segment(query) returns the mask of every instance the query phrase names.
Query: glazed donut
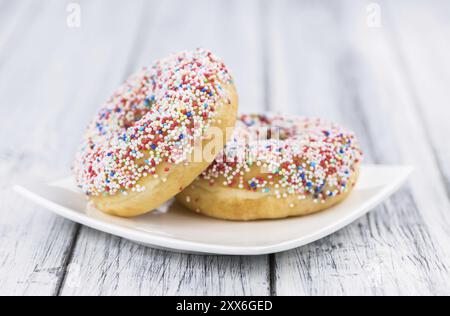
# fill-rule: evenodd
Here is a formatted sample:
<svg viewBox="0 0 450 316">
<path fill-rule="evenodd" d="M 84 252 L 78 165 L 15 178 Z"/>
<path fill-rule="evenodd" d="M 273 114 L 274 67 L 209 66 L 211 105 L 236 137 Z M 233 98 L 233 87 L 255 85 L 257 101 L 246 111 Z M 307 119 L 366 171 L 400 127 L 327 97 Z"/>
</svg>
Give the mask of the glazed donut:
<svg viewBox="0 0 450 316">
<path fill-rule="evenodd" d="M 234 127 L 236 121 L 238 101 L 232 78 L 226 66 L 209 51 L 198 49 L 192 52 L 182 52 L 161 60 L 131 76 L 112 96 L 100 110 L 88 129 L 76 158 L 73 168 L 77 184 L 99 210 L 114 215 L 125 217 L 137 216 L 153 210 L 174 196 L 192 182 L 213 161 L 193 161 L 192 156 L 197 146 L 203 147 L 208 141 L 205 136 L 214 128 L 222 130 L 225 144 L 226 128 Z"/>
<path fill-rule="evenodd" d="M 354 134 L 335 124 L 316 119 L 298 117 L 290 118 L 277 116 L 245 115 L 238 120 L 233 137 L 222 153 L 208 169 L 200 175 L 197 180 L 177 196 L 177 200 L 189 209 L 216 218 L 231 220 L 250 220 L 282 218 L 309 214 L 323 210 L 345 199 L 351 191 L 357 181 L 362 154 Z"/>
</svg>

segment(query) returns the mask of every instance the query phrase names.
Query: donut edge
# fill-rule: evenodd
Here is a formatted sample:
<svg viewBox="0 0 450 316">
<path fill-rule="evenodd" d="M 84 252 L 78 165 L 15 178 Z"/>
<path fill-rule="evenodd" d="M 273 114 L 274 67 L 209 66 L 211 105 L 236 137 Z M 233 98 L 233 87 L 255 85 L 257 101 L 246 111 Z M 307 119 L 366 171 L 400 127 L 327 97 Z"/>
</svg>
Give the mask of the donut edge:
<svg viewBox="0 0 450 316">
<path fill-rule="evenodd" d="M 354 167 L 355 172 L 350 177 L 349 182 L 351 183 L 346 191 L 334 197 L 330 197 L 324 202 L 314 202 L 314 198 L 308 197 L 300 201 L 297 195 L 289 196 L 285 198 L 277 198 L 275 195 L 266 193 L 245 191 L 241 189 L 223 187 L 215 187 L 212 192 L 208 187 L 207 182 L 201 183 L 202 179 L 187 188 L 176 197 L 177 202 L 193 212 L 199 213 L 212 218 L 235 221 L 249 221 L 271 219 L 278 219 L 308 215 L 329 209 L 347 198 L 353 190 L 359 178 L 359 165 Z"/>
<path fill-rule="evenodd" d="M 150 176 L 142 178 L 138 181 L 138 185 L 148 188 L 143 192 L 135 192 L 129 191 L 127 195 L 119 194 L 108 196 L 90 196 L 90 200 L 96 208 L 107 214 L 127 218 L 142 215 L 153 211 L 172 198 L 191 184 L 212 162 L 204 161 L 202 162 L 191 162 L 187 164 L 176 164 L 163 163 L 158 166 L 157 170 L 158 178 Z M 214 121 L 208 129 L 219 128 L 223 131 L 223 148 L 228 141 L 227 136 L 226 129 L 235 126 L 237 118 L 238 104 L 238 95 L 234 83 L 226 84 L 222 83 L 227 96 L 218 101 L 218 108 L 220 108 Z M 209 140 L 202 140 L 202 149 L 209 143 Z M 164 170 L 170 167 L 170 172 L 164 174 Z M 207 130 L 204 134 L 208 134 Z"/>
</svg>

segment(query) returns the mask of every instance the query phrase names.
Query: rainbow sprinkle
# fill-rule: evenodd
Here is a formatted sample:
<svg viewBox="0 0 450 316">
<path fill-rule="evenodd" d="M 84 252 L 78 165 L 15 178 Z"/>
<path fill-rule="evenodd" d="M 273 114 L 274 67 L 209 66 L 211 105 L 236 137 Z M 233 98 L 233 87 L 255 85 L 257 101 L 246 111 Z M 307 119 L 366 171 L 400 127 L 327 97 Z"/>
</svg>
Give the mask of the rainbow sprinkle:
<svg viewBox="0 0 450 316">
<path fill-rule="evenodd" d="M 328 198 L 338 195 L 348 190 L 350 183 L 349 179 L 362 158 L 362 153 L 358 145 L 354 134 L 334 124 L 318 119 L 311 119 L 300 117 L 289 118 L 278 116 L 244 115 L 238 121 L 233 138 L 213 164 L 201 175 L 202 179 L 209 181 L 211 186 L 218 185 L 265 193 L 273 193 L 278 198 L 284 198 L 297 194 L 299 201 L 311 196 L 316 202 L 323 202 Z M 259 168 L 256 176 L 254 165 Z"/>
<path fill-rule="evenodd" d="M 78 185 L 87 195 L 113 195 L 120 192 L 126 195 L 128 190 L 140 192 L 146 190 L 137 183 L 141 178 L 149 176 L 158 177 L 157 166 L 164 162 L 175 164 L 186 163 L 188 155 L 192 153 L 194 143 L 211 124 L 215 117 L 216 103 L 220 98 L 228 98 L 219 83 L 232 83 L 232 79 L 225 65 L 210 52 L 200 49 L 190 52 L 182 52 L 156 62 L 152 67 L 143 69 L 126 81 L 113 95 L 100 110 L 96 118 L 89 126 L 83 142 L 75 160 L 74 171 Z"/>
</svg>

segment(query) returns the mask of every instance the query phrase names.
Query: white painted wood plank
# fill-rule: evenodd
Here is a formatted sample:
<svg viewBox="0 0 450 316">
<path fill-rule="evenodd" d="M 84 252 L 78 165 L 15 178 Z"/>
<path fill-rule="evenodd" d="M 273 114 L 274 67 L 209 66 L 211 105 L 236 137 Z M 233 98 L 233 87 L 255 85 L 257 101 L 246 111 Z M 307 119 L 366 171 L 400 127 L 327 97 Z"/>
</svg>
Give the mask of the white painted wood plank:
<svg viewBox="0 0 450 316">
<path fill-rule="evenodd" d="M 41 18 L 33 17 L 33 7 L 28 2 L 14 10 L 18 12 L 12 16 L 17 20 L 10 33 L 6 33 L 5 49 L 11 50 L 6 57 L 2 49 L 2 64 L 0 70 L 0 92 L 1 106 L 6 114 L 2 121 L 2 127 L 7 134 L 0 146 L 0 185 L 2 189 L 0 196 L 0 294 L 7 295 L 39 294 L 46 295 L 53 294 L 60 280 L 61 270 L 75 230 L 75 225 L 44 212 L 39 208 L 17 196 L 11 190 L 12 183 L 19 181 L 22 176 L 53 175 L 53 168 L 60 166 L 59 162 L 52 160 L 43 147 L 32 146 L 47 138 L 48 133 L 43 129 L 36 128 L 45 118 L 54 119 L 51 113 L 41 112 L 45 105 L 37 96 L 39 92 L 38 84 L 44 77 L 38 62 L 45 64 L 50 61 L 50 54 L 56 45 L 55 41 L 62 40 L 64 28 L 58 27 L 56 21 L 50 18 L 56 14 L 61 7 L 45 7 L 41 12 Z M 39 51 L 35 49 L 39 38 L 38 33 L 50 30 L 54 30 L 52 41 L 40 41 L 46 44 Z M 26 27 L 27 22 L 33 23 L 33 28 Z M 56 124 L 46 126 L 50 128 L 57 128 Z M 31 58 L 29 51 L 35 51 Z M 34 74 L 29 75 L 28 70 Z"/>
<path fill-rule="evenodd" d="M 33 10 L 36 10 L 37 2 L 25 0 L 15 2 L 9 1 L 4 1 L 0 3 L 0 65 L 6 62 L 6 55 L 13 50 L 12 44 L 19 42 L 20 37 L 25 33 L 29 27 L 35 20 L 36 16 L 32 14 Z M 23 23 L 26 19 L 27 23 Z"/>
<path fill-rule="evenodd" d="M 450 61 L 448 57 L 450 53 L 450 43 L 449 39 L 450 29 L 450 5 L 448 1 L 433 1 L 429 2 L 417 1 L 399 1 L 385 4 L 389 26 L 393 28 L 392 40 L 393 44 L 398 50 L 398 57 L 404 66 L 410 88 L 414 94 L 414 103 L 420 116 L 426 126 L 426 132 L 431 141 L 443 177 L 446 184 L 447 195 L 450 196 L 450 144 L 448 137 L 450 114 L 450 91 L 449 87 L 450 77 Z"/>
<path fill-rule="evenodd" d="M 128 35 L 133 34 L 138 22 L 123 19 L 139 12 L 143 1 L 127 3 L 125 10 L 116 11 L 98 1 L 92 2 L 82 2 L 82 26 L 79 30 L 66 28 L 66 7 L 64 1 L 54 5 L 41 5 L 32 28 L 28 28 L 28 32 L 17 37 L 7 62 L 1 67 L 0 92 L 3 107 L 8 107 L 8 119 L 1 122 L 8 134 L 7 140 L 0 145 L 1 173 L 1 185 L 5 190 L 1 194 L 0 223 L 0 294 L 50 295 L 58 292 L 77 230 L 77 225 L 55 216 L 24 200 L 9 190 L 12 184 L 24 177 L 39 179 L 49 179 L 68 174 L 81 133 L 93 113 L 92 106 L 107 96 L 103 86 L 119 82 L 123 72 L 119 65 L 112 67 L 119 60 L 126 60 L 133 41 Z M 26 24 L 29 19 L 24 19 L 19 25 Z"/>
<path fill-rule="evenodd" d="M 275 256 L 276 267 L 275 288 L 277 293 L 282 295 L 303 294 L 349 295 L 354 294 L 449 294 L 449 259 L 447 246 L 450 236 L 445 230 L 448 200 L 442 193 L 442 184 L 433 177 L 437 171 L 429 145 L 417 114 L 411 106 L 411 92 L 405 82 L 404 74 L 387 39 L 388 29 L 369 29 L 366 25 L 366 5 L 348 1 L 345 6 L 333 6 L 327 1 L 298 2 L 294 1 L 278 1 L 270 7 L 271 42 L 277 42 L 269 56 L 274 56 L 272 74 L 276 80 L 273 84 L 273 106 L 284 111 L 310 115 L 320 115 L 339 121 L 356 130 L 370 161 L 397 163 L 413 163 L 426 169 L 411 181 L 411 190 L 405 189 L 369 215 L 343 230 L 314 244 Z M 435 223 L 437 219 L 446 219 L 440 224 Z"/>
<path fill-rule="evenodd" d="M 431 138 L 442 168 L 447 152 L 436 145 L 442 140 L 438 134 L 446 125 L 440 107 L 429 108 L 446 96 L 444 86 L 448 60 L 441 61 L 444 79 L 438 83 L 434 70 L 440 58 L 423 63 L 429 52 L 419 45 L 424 37 L 415 37 L 404 24 L 394 27 L 401 40 L 400 54 L 405 54 L 407 66 L 414 78 L 412 89 L 389 41 L 392 30 L 388 27 L 378 30 L 367 29 L 360 24 L 365 17 L 365 6 L 341 8 L 318 2 L 269 4 L 272 24 L 269 45 L 272 89 L 269 94 L 275 110 L 323 116 L 341 121 L 358 131 L 371 160 L 396 163 L 407 162 L 422 166 L 411 183 L 411 190 L 405 190 L 365 219 L 323 241 L 276 257 L 277 270 L 276 289 L 281 294 L 448 294 L 449 268 L 448 199 L 427 138 Z M 219 53 L 233 69 L 240 88 L 242 113 L 262 109 L 265 94 L 262 77 L 259 24 L 257 4 L 249 1 L 231 5 L 195 1 L 193 7 L 178 1 L 164 2 L 160 16 L 150 9 L 149 33 L 136 46 L 132 35 L 138 34 L 138 19 L 129 24 L 129 18 L 138 16 L 140 2 L 133 2 L 122 10 L 117 10 L 118 2 L 101 9 L 101 1 L 90 4 L 83 2 L 83 27 L 79 31 L 60 27 L 65 20 L 65 7 L 42 7 L 42 15 L 33 16 L 33 29 L 25 28 L 26 23 L 19 23 L 3 34 L 22 34 L 4 41 L 8 58 L 0 58 L 0 107 L 8 105 L 9 117 L 1 122 L 6 131 L 14 131 L 18 121 L 34 133 L 23 130 L 13 133 L 0 146 L 1 187 L 6 188 L 23 176 L 50 178 L 66 173 L 85 124 L 110 92 L 131 70 L 171 51 L 202 45 Z M 268 257 L 245 258 L 188 256 L 147 249 L 123 240 L 83 228 L 73 254 L 73 268 L 64 280 L 63 294 L 268 294 Z M 70 250 L 76 226 L 47 213 L 5 190 L 0 197 L 0 294 L 52 294 L 57 290 Z M 438 34 L 431 37 L 430 46 L 444 52 L 448 44 L 442 43 L 445 21 L 441 18 L 432 28 Z M 393 16 L 397 22 L 423 17 L 418 9 L 397 20 L 397 7 L 393 6 Z M 193 12 L 184 29 L 177 23 L 189 9 Z M 425 122 L 431 131 L 423 130 L 420 109 L 425 111 Z M 194 9 L 199 6 L 209 11 L 208 15 Z M 199 25 L 198 18 L 203 18 L 205 26 Z M 437 88 L 427 83 L 427 79 L 437 84 Z M 413 105 L 419 98 L 419 111 Z M 417 62 L 431 67 L 424 70 Z M 415 97 L 411 90 L 419 87 Z"/>
<path fill-rule="evenodd" d="M 366 106 L 366 114 L 367 118 L 374 117 L 381 112 L 383 116 L 379 126 L 373 126 L 373 136 L 377 136 L 375 128 L 390 132 L 381 134 L 376 139 L 383 145 L 384 153 L 380 152 L 377 156 L 393 157 L 395 151 L 399 161 L 416 166 L 416 170 L 410 182 L 411 192 L 424 222 L 437 247 L 436 251 L 442 258 L 444 266 L 448 265 L 450 250 L 447 246 L 450 239 L 450 204 L 435 156 L 427 135 L 429 131 L 428 127 L 423 124 L 422 115 L 415 105 L 417 103 L 416 92 L 409 83 L 410 77 L 401 64 L 395 45 L 395 39 L 391 36 L 395 31 L 386 20 L 386 26 L 370 37 L 372 29 L 362 32 L 354 32 L 359 41 L 355 45 L 355 50 L 361 54 L 367 56 L 366 62 L 373 78 L 372 91 L 379 90 L 379 108 L 372 105 Z M 408 10 L 409 6 L 405 1 L 405 6 L 391 9 L 394 13 L 398 10 Z M 411 36 L 408 32 L 414 33 L 414 29 L 409 28 L 404 30 L 402 37 Z M 382 2 L 382 8 L 391 11 L 386 2 Z M 421 63 L 423 60 L 417 59 L 414 63 Z M 383 67 L 377 64 L 383 60 Z M 429 9 L 425 6 L 424 13 Z M 387 146 L 391 143 L 392 149 Z M 426 21 L 424 27 L 428 27 Z"/>
<path fill-rule="evenodd" d="M 150 249 L 108 235 L 83 228 L 74 250 L 71 266 L 62 289 L 62 295 L 215 295 L 269 295 L 269 265 L 267 256 L 250 257 L 203 256 L 179 254 Z M 152 13 L 152 17 L 143 32 L 139 34 L 137 49 L 129 65 L 131 71 L 175 51 L 202 47 L 210 49 L 223 58 L 232 69 L 239 88 L 242 111 L 253 111 L 263 106 L 262 58 L 259 50 L 258 15 L 259 7 L 257 1 L 171 1 L 162 1 L 160 7 L 145 10 Z"/>
<path fill-rule="evenodd" d="M 186 255 L 152 249 L 118 238 L 96 232 L 90 229 L 83 229 L 80 235 L 69 272 L 63 290 L 62 295 L 145 295 L 241 295 L 263 294 L 267 293 L 267 274 L 262 268 L 266 262 L 266 257 L 235 257 Z"/>
</svg>

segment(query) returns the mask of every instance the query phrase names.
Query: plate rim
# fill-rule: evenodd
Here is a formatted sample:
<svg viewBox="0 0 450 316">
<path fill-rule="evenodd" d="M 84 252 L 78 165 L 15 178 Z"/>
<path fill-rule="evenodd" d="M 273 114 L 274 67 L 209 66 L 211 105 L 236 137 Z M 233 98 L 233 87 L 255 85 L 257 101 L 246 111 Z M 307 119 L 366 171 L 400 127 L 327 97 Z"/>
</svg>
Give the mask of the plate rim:
<svg viewBox="0 0 450 316">
<path fill-rule="evenodd" d="M 296 238 L 264 246 L 229 246 L 204 243 L 157 235 L 141 231 L 126 227 L 120 227 L 115 224 L 106 222 L 71 209 L 39 195 L 28 188 L 24 185 L 17 184 L 13 186 L 13 190 L 17 193 L 41 206 L 55 214 L 77 223 L 99 231 L 123 238 L 146 246 L 178 252 L 200 254 L 231 255 L 235 256 L 244 255 L 251 256 L 272 254 L 281 252 L 304 246 L 318 240 L 330 235 L 347 226 L 370 211 L 378 205 L 385 201 L 390 195 L 395 193 L 405 182 L 414 170 L 414 167 L 409 165 L 394 165 L 368 164 L 363 167 L 384 167 L 402 169 L 401 175 L 395 181 L 392 185 L 386 186 L 380 192 L 377 199 L 373 199 L 363 207 L 360 211 L 352 213 L 342 217 L 330 226 L 327 226 L 315 231 L 309 235 Z M 37 181 L 32 183 L 39 184 Z"/>
</svg>

